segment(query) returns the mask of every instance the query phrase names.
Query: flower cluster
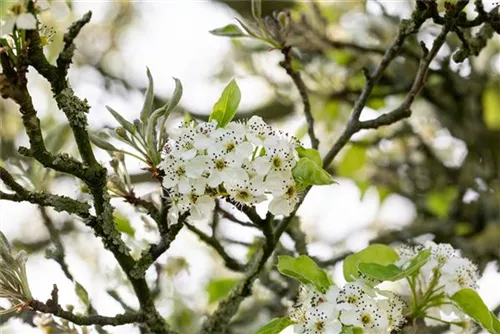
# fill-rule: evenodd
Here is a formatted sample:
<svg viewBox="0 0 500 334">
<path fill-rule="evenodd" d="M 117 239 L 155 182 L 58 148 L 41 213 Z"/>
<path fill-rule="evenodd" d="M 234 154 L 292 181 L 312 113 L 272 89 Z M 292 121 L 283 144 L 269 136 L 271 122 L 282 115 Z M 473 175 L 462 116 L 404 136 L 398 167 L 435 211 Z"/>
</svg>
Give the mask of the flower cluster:
<svg viewBox="0 0 500 334">
<path fill-rule="evenodd" d="M 437 244 L 431 241 L 427 241 L 422 245 L 418 245 L 414 247 L 406 246 L 400 247 L 397 251 L 400 257 L 398 264 L 403 267 L 407 264 L 412 257 L 422 250 L 430 250 L 431 254 L 427 262 L 420 270 L 416 282 L 418 282 L 417 291 L 429 292 L 427 299 L 433 300 L 433 306 L 426 309 L 426 316 L 425 321 L 428 326 L 437 326 L 442 325 L 444 320 L 453 322 L 457 322 L 466 324 L 470 319 L 453 305 L 449 299 L 458 291 L 466 288 L 477 289 L 479 277 L 477 266 L 468 259 L 462 256 L 459 251 L 455 249 L 449 244 Z M 457 327 L 458 332 L 462 333 L 463 328 Z"/>
<path fill-rule="evenodd" d="M 359 280 L 348 284 L 341 289 L 333 285 L 323 294 L 304 286 L 299 296 L 299 303 L 294 309 L 291 317 L 296 323 L 294 327 L 294 333 L 307 334 L 336 334 L 341 333 L 344 327 L 355 327 L 363 329 L 363 333 L 371 334 L 386 333 L 399 329 L 405 322 L 403 313 L 406 308 L 406 303 L 394 293 L 373 288 Z"/>
<path fill-rule="evenodd" d="M 164 147 L 164 155 L 160 168 L 164 171 L 163 186 L 167 189 L 172 202 L 174 216 L 189 211 L 191 219 L 200 219 L 209 215 L 215 204 L 217 198 L 225 198 L 234 204 L 242 206 L 251 206 L 264 201 L 272 194 L 272 199 L 269 205 L 269 211 L 276 215 L 290 215 L 298 201 L 298 187 L 292 176 L 292 169 L 297 162 L 297 141 L 282 133 L 276 131 L 259 117 L 255 116 L 244 123 L 232 122 L 223 128 L 217 126 L 215 121 L 196 124 L 192 122 L 184 124 L 173 133 Z"/>
</svg>

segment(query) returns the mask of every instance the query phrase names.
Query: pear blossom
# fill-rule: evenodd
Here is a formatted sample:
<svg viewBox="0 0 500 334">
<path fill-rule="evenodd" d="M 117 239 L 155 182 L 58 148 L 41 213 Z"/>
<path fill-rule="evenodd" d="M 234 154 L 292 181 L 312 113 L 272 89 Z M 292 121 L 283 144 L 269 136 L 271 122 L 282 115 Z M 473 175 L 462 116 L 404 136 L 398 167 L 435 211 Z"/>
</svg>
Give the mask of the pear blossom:
<svg viewBox="0 0 500 334">
<path fill-rule="evenodd" d="M 30 29 L 37 29 L 37 21 L 35 16 L 31 13 L 27 12 L 26 6 L 23 1 L 19 1 L 10 6 L 7 12 L 6 16 L 2 18 L 0 25 L 1 37 L 6 37 L 10 35 L 14 29 L 14 27 L 25 30 Z"/>
<path fill-rule="evenodd" d="M 440 285 L 444 285 L 444 292 L 450 296 L 459 290 L 466 288 L 477 289 L 479 277 L 477 267 L 468 259 L 460 257 L 456 257 L 450 259 L 441 269 Z"/>
<path fill-rule="evenodd" d="M 255 178 L 226 187 L 231 198 L 236 202 L 242 205 L 250 206 L 263 201 L 267 198 L 264 195 L 264 182 L 262 177 L 255 177 Z"/>
<path fill-rule="evenodd" d="M 253 206 L 270 198 L 269 211 L 276 215 L 289 215 L 294 209 L 299 200 L 298 187 L 292 175 L 292 170 L 298 159 L 296 152 L 297 142 L 284 134 L 276 131 L 259 117 L 254 116 L 248 122 L 231 122 L 224 127 L 219 127 L 215 121 L 198 123 L 186 122 L 172 132 L 164 147 L 160 167 L 163 172 L 163 187 L 166 188 L 172 202 L 172 214 L 168 216 L 174 221 L 181 214 L 189 210 L 191 218 L 208 216 L 216 198 L 226 198 L 237 205 L 246 206 Z"/>
<path fill-rule="evenodd" d="M 298 187 L 293 178 L 290 172 L 283 173 L 277 172 L 271 172 L 267 177 L 266 181 L 267 185 L 274 197 L 269 204 L 269 211 L 274 214 L 287 216 L 292 212 L 299 201 L 298 191 Z"/>
</svg>

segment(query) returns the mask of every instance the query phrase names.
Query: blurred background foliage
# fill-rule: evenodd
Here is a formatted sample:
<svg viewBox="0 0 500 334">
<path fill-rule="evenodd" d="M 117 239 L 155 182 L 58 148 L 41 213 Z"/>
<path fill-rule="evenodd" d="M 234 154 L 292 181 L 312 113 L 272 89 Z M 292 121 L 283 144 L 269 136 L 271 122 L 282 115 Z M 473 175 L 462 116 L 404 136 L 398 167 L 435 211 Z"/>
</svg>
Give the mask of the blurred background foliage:
<svg viewBox="0 0 500 334">
<path fill-rule="evenodd" d="M 451 57 L 462 41 L 455 34 L 450 36 L 431 67 L 426 86 L 413 106 L 411 118 L 390 126 L 359 132 L 327 169 L 338 180 L 351 180 L 358 187 L 361 200 L 368 192 L 377 194 L 381 205 L 389 197 L 397 195 L 410 201 L 415 213 L 410 224 L 392 230 L 375 214 L 370 224 L 360 228 L 369 234 L 370 242 L 392 243 L 432 234 L 437 242 L 445 242 L 461 249 L 483 269 L 491 262 L 500 261 L 500 39 L 496 34 L 478 56 L 470 56 L 458 64 Z M 293 46 L 297 56 L 293 66 L 301 71 L 309 91 L 321 153 L 325 154 L 347 123 L 354 102 L 364 84 L 363 68 L 373 69 L 395 36 L 400 19 L 407 16 L 414 4 L 410 1 L 389 2 L 353 0 L 315 2 L 263 1 L 263 15 L 270 15 L 276 10 L 290 12 L 291 26 L 287 41 Z M 102 94 L 126 101 L 145 92 L 146 81 L 127 75 L 127 67 L 139 50 L 123 48 L 123 39 L 131 37 L 126 33 L 148 18 L 140 2 L 105 2 L 97 15 L 106 19 L 92 20 L 79 37 L 74 67 L 70 72 L 74 82 L 90 74 L 100 86 L 87 89 L 102 89 Z M 307 126 L 301 111 L 299 94 L 279 64 L 281 54 L 261 43 L 245 39 L 232 39 L 230 50 L 221 61 L 212 81 L 219 83 L 228 82 L 233 76 L 250 77 L 266 87 L 267 100 L 253 105 L 237 115 L 241 119 L 256 115 L 293 131 L 303 142 L 307 144 Z M 2 99 L 0 103 L 0 164 L 9 167 L 28 189 L 51 190 L 67 177 L 46 170 L 33 160 L 28 161 L 17 153 L 18 146 L 26 140 L 17 108 L 13 103 Z M 361 119 L 372 118 L 397 106 L 411 86 L 417 68 L 421 40 L 428 46 L 437 34 L 436 26 L 429 23 L 406 46 L 402 55 L 393 62 L 373 92 Z M 285 309 L 280 299 L 290 293 L 272 270 L 260 278 L 260 282 L 274 293 L 257 288 L 254 296 L 246 301 L 234 325 L 234 333 L 247 333 L 271 317 L 282 315 Z M 48 151 L 76 153 L 69 128 L 60 116 L 46 83 L 35 77 L 30 83 L 45 102 L 42 124 Z M 189 300 L 173 291 L 170 320 L 174 327 L 184 333 L 195 333 L 201 316 L 206 309 L 192 306 Z M 128 236 L 128 243 L 139 252 L 148 242 L 132 238 L 138 229 L 149 231 L 155 228 L 146 217 L 131 217 L 124 213 L 114 218 L 119 230 Z M 307 230 L 315 222 L 308 222 L 303 229 L 310 243 L 321 242 L 328 244 L 328 255 L 318 257 L 325 265 L 332 266 L 351 250 L 344 243 Z M 206 279 L 207 309 L 211 310 L 219 299 L 226 295 L 238 278 L 234 274 L 227 272 Z M 131 185 L 158 201 L 160 190 L 149 173 L 138 168 L 130 168 Z M 43 220 L 49 229 L 51 217 L 56 220 L 55 227 L 64 240 L 75 240 L 88 231 L 78 227 L 67 215 L 61 220 L 52 213 Z M 251 18 L 250 1 L 220 1 L 214 3 L 212 11 L 225 11 L 244 20 Z M 169 255 L 167 260 L 156 266 L 156 271 L 172 277 L 190 271 L 191 265 L 181 256 Z M 15 240 L 14 245 L 31 253 L 43 252 L 54 244 L 50 237 L 32 236 Z M 240 247 L 247 257 L 255 244 L 241 239 L 241 230 L 230 236 L 219 226 L 211 225 L 213 234 L 220 235 L 222 244 Z M 47 22 L 57 27 L 53 42 L 47 47 L 47 53 L 53 62 L 62 44 L 62 32 L 76 14 L 62 22 Z M 174 119 L 178 121 L 186 117 L 206 119 L 209 111 L 190 110 L 182 100 Z M 155 98 L 158 106 L 163 105 L 169 97 L 159 93 Z M 163 31 L 156 31 L 152 39 L 161 44 Z M 475 17 L 473 3 L 466 8 L 468 17 Z M 158 273 L 158 299 L 164 294 Z M 83 188 L 76 191 L 81 198 L 87 196 Z M 291 253 L 290 247 L 283 246 L 280 253 Z M 153 71 L 154 77 L 170 75 Z M 169 45 L 170 52 L 176 52 L 176 45 Z M 350 233 L 366 235 L 353 228 Z M 102 116 L 91 112 L 90 119 Z M 333 223 L 330 232 L 334 236 L 336 229 Z M 149 52 L 156 52 L 153 43 Z M 220 27 L 231 22 L 220 22 Z M 85 88 L 79 94 L 85 97 Z"/>
</svg>

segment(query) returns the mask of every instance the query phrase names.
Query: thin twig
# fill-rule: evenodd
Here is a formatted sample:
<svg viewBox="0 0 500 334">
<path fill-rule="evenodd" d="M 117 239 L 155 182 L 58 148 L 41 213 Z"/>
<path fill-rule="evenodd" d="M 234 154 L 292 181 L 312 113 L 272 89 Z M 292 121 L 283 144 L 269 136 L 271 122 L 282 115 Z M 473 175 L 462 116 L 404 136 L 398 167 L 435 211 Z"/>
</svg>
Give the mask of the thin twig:
<svg viewBox="0 0 500 334">
<path fill-rule="evenodd" d="M 282 53 L 284 56 L 284 61 L 280 63 L 282 67 L 286 70 L 287 74 L 291 77 L 294 83 L 298 90 L 301 97 L 304 109 L 304 113 L 308 126 L 308 132 L 311 142 L 312 148 L 317 149 L 319 145 L 319 141 L 315 134 L 314 127 L 314 120 L 311 111 L 311 107 L 308 94 L 307 92 L 307 88 L 301 77 L 300 72 L 294 70 L 292 63 L 292 56 L 290 55 L 291 47 L 285 47 L 282 49 Z"/>
</svg>

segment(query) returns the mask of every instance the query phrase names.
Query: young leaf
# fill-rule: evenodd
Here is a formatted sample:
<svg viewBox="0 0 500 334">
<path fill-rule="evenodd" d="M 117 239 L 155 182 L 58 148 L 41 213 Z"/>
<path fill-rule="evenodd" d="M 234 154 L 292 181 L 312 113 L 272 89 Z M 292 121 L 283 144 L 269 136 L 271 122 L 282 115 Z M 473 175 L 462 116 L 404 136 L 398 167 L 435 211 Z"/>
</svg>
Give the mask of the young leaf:
<svg viewBox="0 0 500 334">
<path fill-rule="evenodd" d="M 300 158 L 306 157 L 310 159 L 314 162 L 319 166 L 321 167 L 322 165 L 322 161 L 320 153 L 317 150 L 313 149 L 308 149 L 301 146 L 298 146 L 296 150 Z"/>
<path fill-rule="evenodd" d="M 494 327 L 494 320 L 491 313 L 486 306 L 481 298 L 476 291 L 466 288 L 467 289 L 462 289 L 456 292 L 451 298 L 456 304 L 464 313 L 468 315 L 477 322 L 485 329 L 491 333 L 496 334 L 497 332 Z"/>
<path fill-rule="evenodd" d="M 363 334 L 363 332 L 362 328 L 349 326 L 344 326 L 339 334 Z"/>
<path fill-rule="evenodd" d="M 359 278 L 358 267 L 360 263 L 375 263 L 381 265 L 388 265 L 393 263 L 399 259 L 399 257 L 396 251 L 390 247 L 385 245 L 379 244 L 373 244 L 358 252 L 358 253 L 347 256 L 343 263 L 343 268 L 344 278 L 349 282 L 354 281 Z"/>
<path fill-rule="evenodd" d="M 217 36 L 234 37 L 243 37 L 247 36 L 245 34 L 237 25 L 233 24 L 230 24 L 223 27 L 211 30 L 210 33 Z"/>
<path fill-rule="evenodd" d="M 492 319 L 492 328 L 493 328 L 495 333 L 498 334 L 500 334 L 500 321 L 497 317 L 493 312 L 490 312 L 490 315 Z"/>
<path fill-rule="evenodd" d="M 311 284 L 315 286 L 318 291 L 325 291 L 332 285 L 332 281 L 326 272 L 322 269 L 310 258 L 307 256 L 303 255 L 296 258 L 289 256 L 279 256 L 277 265 L 278 271 L 282 274 L 296 279 L 304 284 Z"/>
<path fill-rule="evenodd" d="M 210 281 L 207 286 L 206 289 L 208 293 L 209 297 L 209 302 L 210 304 L 219 300 L 227 296 L 233 287 L 238 283 L 238 279 L 216 279 Z"/>
<path fill-rule="evenodd" d="M 154 100 L 154 84 L 152 76 L 150 72 L 149 68 L 147 68 L 148 84 L 147 90 L 146 91 L 145 98 L 141 113 L 140 114 L 140 118 L 144 125 L 145 123 L 146 125 L 148 119 L 151 114 L 152 109 Z"/>
<path fill-rule="evenodd" d="M 108 106 L 106 106 L 107 109 L 120 124 L 122 127 L 126 129 L 129 133 L 134 134 L 136 131 L 135 127 L 132 123 L 128 121 L 124 118 L 117 112 L 110 107 Z"/>
<path fill-rule="evenodd" d="M 427 262 L 431 254 L 431 251 L 427 249 L 420 252 L 408 262 L 408 266 L 402 269 L 398 267 L 393 264 L 386 265 L 382 265 L 375 263 L 360 263 L 358 267 L 360 271 L 372 278 L 382 281 L 395 281 L 411 276 L 415 273 L 419 271 L 422 266 Z"/>
<path fill-rule="evenodd" d="M 119 149 L 115 147 L 111 144 L 105 140 L 101 138 L 97 135 L 89 133 L 89 139 L 93 144 L 102 149 L 109 151 L 119 151 Z"/>
<path fill-rule="evenodd" d="M 127 218 L 122 216 L 115 213 L 113 219 L 114 217 L 114 222 L 116 227 L 119 232 L 125 233 L 133 237 L 135 235 L 135 231 L 133 227 L 131 226 L 130 222 Z"/>
<path fill-rule="evenodd" d="M 239 88 L 234 78 L 225 88 L 221 96 L 218 101 L 214 105 L 212 113 L 210 115 L 210 120 L 216 120 L 219 127 L 224 127 L 231 121 L 235 114 L 239 105 L 241 97 L 241 93 Z"/>
<path fill-rule="evenodd" d="M 279 334 L 280 332 L 294 323 L 289 317 L 285 317 L 281 318 L 275 318 L 270 322 L 266 325 L 258 330 L 255 334 Z"/>
<path fill-rule="evenodd" d="M 183 89 L 182 85 L 179 79 L 173 78 L 175 82 L 175 88 L 171 98 L 165 105 L 160 108 L 156 109 L 152 114 L 147 121 L 146 136 L 148 144 L 152 151 L 156 151 L 155 131 L 158 119 L 163 116 L 164 116 L 165 121 L 172 111 L 177 105 L 182 97 Z"/>
<path fill-rule="evenodd" d="M 251 8 L 253 17 L 257 20 L 262 17 L 262 7 L 261 0 L 252 0 L 251 3 Z"/>
<path fill-rule="evenodd" d="M 76 282 L 75 282 L 74 286 L 75 292 L 82 302 L 83 302 L 86 307 L 88 307 L 90 303 L 88 293 L 86 290 L 80 283 Z"/>
<path fill-rule="evenodd" d="M 296 181 L 303 186 L 316 185 L 326 185 L 334 183 L 334 182 L 330 174 L 324 170 L 321 166 L 311 159 L 307 157 L 300 158 L 294 169 L 293 167 L 292 174 Z"/>
</svg>

